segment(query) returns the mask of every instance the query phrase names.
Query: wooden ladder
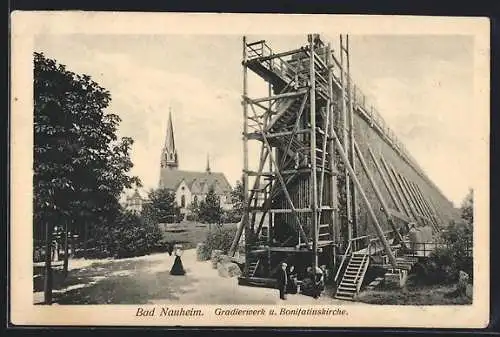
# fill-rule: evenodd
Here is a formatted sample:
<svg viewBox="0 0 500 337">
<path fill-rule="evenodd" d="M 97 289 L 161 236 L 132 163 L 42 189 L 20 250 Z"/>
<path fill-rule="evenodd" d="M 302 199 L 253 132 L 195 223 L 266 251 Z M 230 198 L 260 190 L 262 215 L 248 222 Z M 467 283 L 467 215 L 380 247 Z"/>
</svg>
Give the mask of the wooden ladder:
<svg viewBox="0 0 500 337">
<path fill-rule="evenodd" d="M 358 254 L 354 253 L 350 259 L 341 281 L 335 295 L 335 298 L 345 300 L 353 300 L 354 296 L 359 293 L 364 277 L 368 268 L 370 258 L 368 254 Z"/>
<path fill-rule="evenodd" d="M 254 277 L 260 261 L 260 259 L 256 259 L 258 260 L 252 262 L 249 264 L 248 275 L 250 277 Z"/>
</svg>

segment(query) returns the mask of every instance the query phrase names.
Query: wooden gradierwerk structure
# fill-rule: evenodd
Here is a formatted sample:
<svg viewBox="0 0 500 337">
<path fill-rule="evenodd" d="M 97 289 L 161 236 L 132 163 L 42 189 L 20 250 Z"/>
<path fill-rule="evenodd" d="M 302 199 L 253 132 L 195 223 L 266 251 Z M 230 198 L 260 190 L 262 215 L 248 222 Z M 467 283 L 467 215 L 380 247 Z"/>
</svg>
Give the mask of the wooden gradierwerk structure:
<svg viewBox="0 0 500 337">
<path fill-rule="evenodd" d="M 295 266 L 300 278 L 308 267 L 326 266 L 337 285 L 336 297 L 350 299 L 359 291 L 369 263 L 384 266 L 391 273 L 400 275 L 413 260 L 403 253 L 408 243 L 400 233 L 401 226 L 409 223 L 438 232 L 442 226 L 455 217 L 455 210 L 452 204 L 427 177 L 355 85 L 349 74 L 349 36 L 341 35 L 338 55 L 315 34 L 308 36 L 307 43 L 297 49 L 276 53 L 263 41 L 250 42 L 243 38 L 243 122 L 245 212 L 239 230 L 231 248 L 232 254 L 243 233 L 245 238 L 245 270 L 239 284 L 268 286 L 273 284 L 274 274 L 282 261 Z M 248 80 L 249 72 L 253 72 L 269 87 L 268 96 L 256 98 L 249 91 Z M 249 142 L 256 142 L 260 148 L 260 155 L 254 166 L 250 165 Z"/>
</svg>

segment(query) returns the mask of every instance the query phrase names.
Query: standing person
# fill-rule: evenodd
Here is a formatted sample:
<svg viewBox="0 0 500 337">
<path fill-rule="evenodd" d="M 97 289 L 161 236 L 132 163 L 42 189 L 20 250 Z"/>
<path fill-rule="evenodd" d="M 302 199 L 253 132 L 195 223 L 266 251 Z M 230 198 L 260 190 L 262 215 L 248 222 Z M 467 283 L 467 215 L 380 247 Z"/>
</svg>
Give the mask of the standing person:
<svg viewBox="0 0 500 337">
<path fill-rule="evenodd" d="M 298 290 L 297 273 L 295 270 L 295 267 L 292 265 L 289 267 L 288 276 L 287 293 L 292 294 L 296 294 Z"/>
<path fill-rule="evenodd" d="M 174 248 L 175 253 L 176 257 L 175 258 L 174 263 L 170 271 L 171 276 L 172 275 L 176 275 L 180 276 L 185 275 L 185 271 L 181 260 L 182 250 L 182 246 L 180 245 L 175 245 Z"/>
<path fill-rule="evenodd" d="M 281 269 L 278 271 L 277 280 L 277 284 L 279 291 L 280 295 L 280 299 L 285 300 L 286 300 L 286 292 L 288 280 L 287 269 L 287 264 L 283 262 L 281 265 Z"/>
</svg>

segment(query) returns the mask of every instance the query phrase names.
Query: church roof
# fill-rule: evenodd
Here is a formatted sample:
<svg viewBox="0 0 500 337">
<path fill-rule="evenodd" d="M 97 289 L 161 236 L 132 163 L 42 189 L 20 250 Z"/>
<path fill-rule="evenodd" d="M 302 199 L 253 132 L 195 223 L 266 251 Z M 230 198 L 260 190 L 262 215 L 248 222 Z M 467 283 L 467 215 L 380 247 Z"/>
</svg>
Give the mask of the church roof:
<svg viewBox="0 0 500 337">
<path fill-rule="evenodd" d="M 175 152 L 176 150 L 174 137 L 174 133 L 172 120 L 171 109 L 169 112 L 169 118 L 168 123 L 167 130 L 164 147 L 167 151 Z"/>
<path fill-rule="evenodd" d="M 223 173 L 217 172 L 203 172 L 189 171 L 166 169 L 161 169 L 160 186 L 162 188 L 167 188 L 172 190 L 176 190 L 181 182 L 185 181 L 192 194 L 206 194 L 211 186 L 213 186 L 216 194 L 225 194 L 231 192 L 231 186 Z"/>
</svg>

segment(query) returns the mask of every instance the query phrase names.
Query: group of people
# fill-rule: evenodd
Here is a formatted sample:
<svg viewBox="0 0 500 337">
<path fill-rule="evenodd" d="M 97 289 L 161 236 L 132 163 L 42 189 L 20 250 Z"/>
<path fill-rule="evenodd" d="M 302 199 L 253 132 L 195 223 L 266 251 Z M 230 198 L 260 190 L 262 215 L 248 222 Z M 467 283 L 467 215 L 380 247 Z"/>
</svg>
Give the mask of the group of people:
<svg viewBox="0 0 500 337">
<path fill-rule="evenodd" d="M 288 268 L 287 263 L 283 262 L 277 276 L 277 284 L 281 300 L 286 300 L 286 294 L 294 294 L 298 293 L 300 287 L 300 293 L 317 298 L 321 295 L 325 287 L 325 270 L 317 267 L 315 272 L 312 267 L 307 267 L 307 276 L 299 283 L 297 273 L 294 266 L 292 265 Z"/>
</svg>

